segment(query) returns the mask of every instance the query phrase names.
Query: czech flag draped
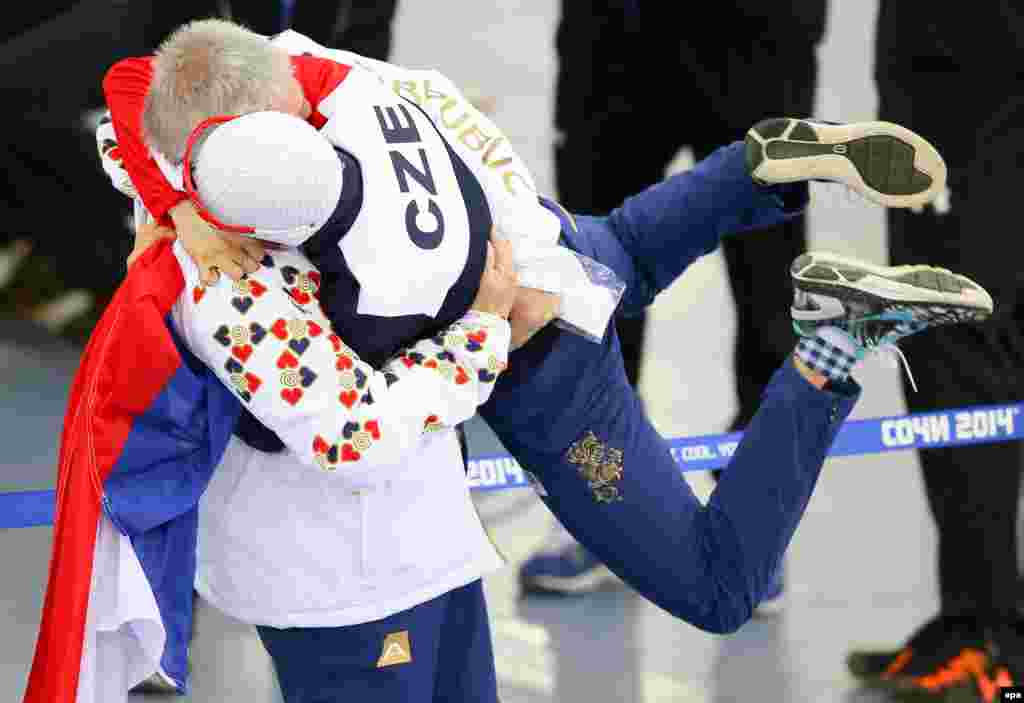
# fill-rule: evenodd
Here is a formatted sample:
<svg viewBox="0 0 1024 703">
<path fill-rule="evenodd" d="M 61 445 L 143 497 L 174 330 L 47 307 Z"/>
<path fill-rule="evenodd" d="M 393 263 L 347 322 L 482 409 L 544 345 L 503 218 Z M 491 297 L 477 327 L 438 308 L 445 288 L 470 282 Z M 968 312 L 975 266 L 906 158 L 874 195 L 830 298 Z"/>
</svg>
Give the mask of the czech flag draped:
<svg viewBox="0 0 1024 703">
<path fill-rule="evenodd" d="M 170 242 L 162 240 L 137 260 L 92 334 L 72 386 L 61 439 L 57 483 L 53 549 L 40 631 L 24 703 L 105 703 L 124 700 L 130 687 L 149 676 L 158 666 L 185 691 L 188 685 L 187 651 L 191 630 L 198 501 L 227 445 L 241 408 L 238 400 L 184 346 L 172 324 L 174 305 L 183 292 L 184 280 Z"/>
</svg>

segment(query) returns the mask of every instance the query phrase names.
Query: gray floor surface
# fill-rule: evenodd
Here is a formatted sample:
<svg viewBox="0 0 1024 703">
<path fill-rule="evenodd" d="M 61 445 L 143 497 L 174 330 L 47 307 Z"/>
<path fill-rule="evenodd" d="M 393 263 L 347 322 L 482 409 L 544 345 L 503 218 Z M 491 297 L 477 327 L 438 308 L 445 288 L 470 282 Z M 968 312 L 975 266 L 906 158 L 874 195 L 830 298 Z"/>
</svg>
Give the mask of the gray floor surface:
<svg viewBox="0 0 1024 703">
<path fill-rule="evenodd" d="M 521 599 L 516 582 L 516 566 L 547 538 L 552 518 L 530 492 L 522 489 L 481 495 L 479 508 L 510 563 L 487 581 L 502 699 L 506 703 L 623 701 L 627 702 L 836 701 L 866 703 L 885 699 L 857 688 L 842 666 L 846 650 L 856 643 L 896 643 L 937 608 L 934 574 L 935 539 L 912 453 L 830 461 L 787 558 L 786 608 L 779 618 L 752 622 L 733 637 L 713 637 L 674 620 L 620 586 L 577 600 Z M 534 170 L 542 189 L 551 193 L 552 94 L 555 60 L 551 44 L 558 10 L 555 1 L 479 0 L 438 16 L 437 4 L 412 1 L 400 3 L 395 61 L 408 66 L 437 66 L 472 94 L 497 96 L 496 119 Z M 642 394 L 659 428 L 669 436 L 722 431 L 733 412 L 731 354 L 733 315 L 721 259 L 716 254 L 700 262 L 654 306 Z M 0 457 L 0 492 L 51 487 L 60 419 L 77 354 L 33 331 L 9 326 L 0 329 L 0 422 L 5 450 Z M 2 610 L 0 614 L 0 687 L 5 701 L 20 699 L 34 644 L 51 537 L 49 527 L 0 531 Z M 188 700 L 205 703 L 280 701 L 269 662 L 252 629 L 202 607 L 194 653 L 195 689 Z M 827 119 L 869 119 L 875 108 L 870 56 L 875 0 L 832 4 L 831 30 L 821 52 L 820 116 Z M 885 261 L 883 212 L 837 190 L 815 186 L 811 245 Z M 867 391 L 856 415 L 861 417 L 904 412 L 896 369 L 872 364 L 859 375 Z M 477 427 L 471 439 L 476 452 L 491 450 L 493 440 Z M 698 492 L 710 489 L 706 476 L 690 475 Z"/>
</svg>

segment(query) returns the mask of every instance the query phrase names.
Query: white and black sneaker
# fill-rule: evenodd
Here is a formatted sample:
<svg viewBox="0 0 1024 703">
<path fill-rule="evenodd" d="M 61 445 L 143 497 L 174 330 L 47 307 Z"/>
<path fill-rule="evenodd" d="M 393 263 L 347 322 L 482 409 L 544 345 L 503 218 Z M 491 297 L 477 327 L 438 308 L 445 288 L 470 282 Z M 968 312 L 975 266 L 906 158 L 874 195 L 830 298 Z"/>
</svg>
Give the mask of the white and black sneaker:
<svg viewBox="0 0 1024 703">
<path fill-rule="evenodd" d="M 901 208 L 921 207 L 944 192 L 947 175 L 945 163 L 937 150 L 921 136 L 899 125 L 878 121 L 843 124 L 792 118 L 780 118 L 762 121 L 749 130 L 745 140 L 748 172 L 756 182 L 767 185 L 817 180 L 840 183 L 869 199 L 886 207 Z"/>
<path fill-rule="evenodd" d="M 520 567 L 519 579 L 523 594 L 548 594 L 568 596 L 582 595 L 598 591 L 619 582 L 610 569 L 576 541 L 560 523 L 556 523 L 547 540 L 547 544 L 529 557 Z"/>
<path fill-rule="evenodd" d="M 795 293 L 791 313 L 795 331 L 803 338 L 816 338 L 826 327 L 845 337 L 848 342 L 842 345 L 859 361 L 869 352 L 889 351 L 903 359 L 909 375 L 909 366 L 896 345 L 898 339 L 937 326 L 982 321 L 993 313 L 993 300 L 987 291 L 969 278 L 944 269 L 927 266 L 880 266 L 826 252 L 813 252 L 799 256 L 791 266 L 791 277 Z"/>
</svg>

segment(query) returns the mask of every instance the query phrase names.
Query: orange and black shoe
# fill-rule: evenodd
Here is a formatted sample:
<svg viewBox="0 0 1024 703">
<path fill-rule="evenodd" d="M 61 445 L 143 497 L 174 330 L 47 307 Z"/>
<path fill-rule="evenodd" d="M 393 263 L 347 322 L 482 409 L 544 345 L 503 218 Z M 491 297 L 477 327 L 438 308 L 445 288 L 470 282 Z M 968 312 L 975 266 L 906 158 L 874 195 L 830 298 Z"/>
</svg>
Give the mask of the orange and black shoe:
<svg viewBox="0 0 1024 703">
<path fill-rule="evenodd" d="M 1000 703 L 1001 699 L 1000 693 L 1001 689 L 1021 685 L 1024 681 L 1024 677 L 1011 673 L 1011 666 L 1007 663 L 997 659 L 980 674 L 973 677 L 971 681 L 950 688 L 942 699 L 942 703 Z"/>
<path fill-rule="evenodd" d="M 847 664 L 850 671 L 863 685 L 882 687 L 903 697 L 941 700 L 950 691 L 958 687 L 968 687 L 987 670 L 989 659 L 985 633 L 975 620 L 942 616 L 929 621 L 911 637 L 902 649 L 887 651 L 854 650 L 848 655 Z"/>
<path fill-rule="evenodd" d="M 959 687 L 951 691 L 943 703 L 1001 703 L 1000 689 L 1024 685 L 1024 625 L 1018 623 L 995 630 L 992 638 L 993 662 L 980 674 L 975 676 L 970 686 Z"/>
<path fill-rule="evenodd" d="M 1012 676 L 1008 666 L 998 662 L 974 680 L 974 687 L 965 691 L 961 689 L 953 693 L 948 698 L 947 703 L 997 703 L 1001 700 L 1000 689 L 1014 686 L 1024 682 L 1024 678 Z"/>
</svg>

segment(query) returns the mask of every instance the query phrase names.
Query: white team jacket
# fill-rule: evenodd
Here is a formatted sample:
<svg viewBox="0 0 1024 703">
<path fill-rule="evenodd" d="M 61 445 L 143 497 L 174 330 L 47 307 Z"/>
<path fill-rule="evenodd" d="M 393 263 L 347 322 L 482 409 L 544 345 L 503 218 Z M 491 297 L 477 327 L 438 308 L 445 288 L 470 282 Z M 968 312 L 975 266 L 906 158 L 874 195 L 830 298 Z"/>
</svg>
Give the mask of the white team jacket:
<svg viewBox="0 0 1024 703">
<path fill-rule="evenodd" d="M 380 619 L 478 579 L 502 565 L 472 506 L 454 426 L 470 418 L 489 394 L 492 384 L 478 382 L 477 368 L 499 372 L 507 359 L 508 323 L 477 317 L 469 327 L 446 337 L 442 350 L 431 339 L 419 343 L 428 359 L 444 351 L 456 357 L 432 369 L 408 368 L 398 360 L 388 370 L 401 379 L 388 389 L 384 377 L 365 364 L 337 361 L 324 336 L 315 338 L 292 321 L 287 323 L 289 342 L 312 341 L 295 366 L 281 369 L 283 349 L 265 352 L 261 346 L 279 344 L 273 330 L 294 311 L 295 299 L 281 294 L 283 268 L 292 267 L 297 286 L 312 294 L 318 274 L 298 252 L 270 253 L 275 262 L 249 278 L 265 291 L 243 316 L 231 303 L 242 291 L 225 279 L 197 302 L 185 295 L 175 318 L 190 348 L 219 373 L 239 344 L 252 350 L 252 359 L 236 364 L 224 379 L 245 394 L 251 370 L 262 383 L 292 371 L 292 385 L 276 394 L 253 393 L 247 408 L 283 439 L 290 451 L 284 455 L 264 455 L 236 441 L 229 448 L 200 504 L 198 589 L 214 606 L 246 622 L 276 626 L 340 626 Z M 360 311 L 380 315 L 432 312 L 404 306 L 438 302 L 461 271 L 465 253 L 449 252 L 458 265 L 446 266 L 444 252 L 422 272 L 423 256 L 402 265 L 397 241 L 387 247 L 387 215 L 396 208 L 367 191 L 358 220 L 342 242 L 343 247 L 366 242 L 366 252 L 346 251 L 346 258 L 361 281 Z M 329 119 L 321 133 L 357 156 L 368 179 L 378 165 L 359 145 L 359 124 L 344 118 L 346 101 L 373 98 L 376 90 L 394 96 L 382 81 L 387 65 L 319 47 L 290 31 L 273 40 L 294 53 L 310 51 L 354 66 L 347 79 L 318 109 Z M 446 138 L 483 184 L 493 213 L 512 212 L 504 220 L 555 243 L 558 220 L 538 204 L 529 174 L 517 159 L 517 192 L 465 142 Z M 198 276 L 190 259 L 178 249 L 190 290 L 198 284 Z M 434 280 L 434 286 L 407 297 L 400 293 L 412 281 Z M 326 330 L 329 323 L 311 303 L 309 322 Z M 270 332 L 256 345 L 251 326 L 254 322 Z M 338 401 L 357 397 L 354 415 Z M 321 378 L 309 388 L 301 387 L 310 372 Z M 387 266 L 377 269 L 381 248 L 388 252 Z M 363 454 L 359 461 L 344 463 L 345 452 Z M 381 439 L 365 418 L 379 418 Z M 342 463 L 324 472 L 323 466 L 332 456 Z M 366 388 L 373 396 L 373 405 L 361 405 Z M 391 74 L 408 78 L 418 73 L 394 69 Z M 215 337 L 226 327 L 230 345 Z M 443 143 L 423 146 L 443 153 Z M 439 431 L 423 433 L 424 423 Z M 482 342 L 467 347 L 470 336 Z M 339 380 L 321 384 L 331 374 Z M 359 374 L 369 378 L 364 389 Z"/>
<path fill-rule="evenodd" d="M 332 331 L 316 300 L 317 272 L 298 251 L 270 252 L 270 263 L 237 284 L 224 277 L 217 285 L 201 289 L 197 269 L 178 243 L 175 250 L 186 278 L 186 291 L 173 310 L 174 321 L 188 347 L 242 398 L 246 408 L 282 438 L 288 450 L 282 454 L 261 453 L 233 438 L 200 503 L 197 588 L 204 597 L 221 610 L 245 622 L 274 626 L 340 626 L 380 619 L 468 583 L 499 567 L 502 563 L 473 508 L 454 426 L 470 418 L 487 398 L 507 358 L 510 326 L 502 319 L 470 312 L 439 338 L 422 340 L 377 371 L 362 361 Z M 286 289 L 285 276 L 295 284 Z"/>
</svg>

